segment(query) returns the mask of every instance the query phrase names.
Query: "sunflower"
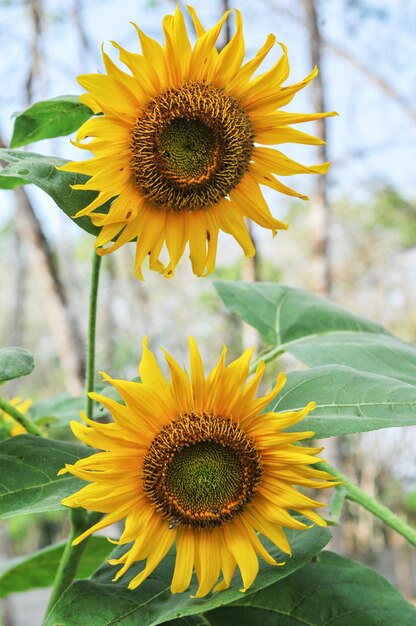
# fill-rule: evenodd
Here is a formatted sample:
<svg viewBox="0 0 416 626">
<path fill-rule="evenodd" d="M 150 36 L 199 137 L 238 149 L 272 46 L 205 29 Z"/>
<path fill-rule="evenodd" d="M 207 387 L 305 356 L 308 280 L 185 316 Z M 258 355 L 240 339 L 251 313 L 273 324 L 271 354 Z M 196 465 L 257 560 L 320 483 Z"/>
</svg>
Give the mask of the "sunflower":
<svg viewBox="0 0 416 626">
<path fill-rule="evenodd" d="M 255 398 L 264 370 L 264 363 L 260 363 L 252 379 L 247 382 L 252 349 L 227 366 L 225 347 L 217 365 L 206 378 L 196 342 L 190 338 L 190 380 L 183 368 L 166 352 L 165 356 L 170 372 L 170 381 L 166 380 L 145 340 L 139 370 L 141 382 L 114 380 L 104 374 L 104 379 L 115 387 L 125 404 L 95 393 L 89 394 L 111 412 L 114 422 L 102 425 L 82 416 L 87 425 L 72 421 L 72 430 L 78 438 L 93 447 L 103 450 L 62 469 L 60 474 L 68 472 L 91 483 L 62 501 L 69 507 L 82 507 L 106 514 L 101 520 L 74 540 L 74 546 L 96 531 L 125 518 L 125 527 L 118 544 L 133 543 L 121 558 L 109 562 L 121 566 L 113 580 L 119 579 L 135 561 L 146 560 L 144 568 L 128 585 L 133 590 L 148 577 L 175 543 L 176 559 L 171 588 L 172 594 L 188 589 L 194 569 L 199 583 L 196 597 L 203 597 L 211 590 L 228 589 L 237 565 L 241 573 L 244 591 L 255 581 L 258 570 L 258 555 L 271 565 L 279 565 L 263 546 L 257 532 L 265 536 L 287 555 L 292 553 L 283 528 L 308 529 L 308 525 L 290 513 L 299 513 L 318 525 L 325 526 L 325 521 L 312 509 L 324 505 L 299 492 L 293 484 L 317 489 L 334 486 L 332 476 L 311 466 L 320 460 L 315 456 L 321 449 L 296 445 L 300 440 L 312 437 L 314 432 L 287 433 L 282 431 L 305 417 L 315 406 L 313 401 L 300 411 L 281 413 L 261 412 L 285 384 L 285 376 L 281 373 L 274 388 L 264 396 Z"/>
<path fill-rule="evenodd" d="M 142 262 L 149 255 L 150 268 L 171 278 L 188 242 L 193 271 L 198 277 L 214 271 L 219 230 L 232 234 L 248 257 L 256 253 L 243 218 L 248 218 L 275 234 L 278 229 L 286 229 L 287 225 L 272 216 L 260 188 L 264 185 L 285 194 L 305 199 L 303 195 L 286 186 L 275 177 L 306 173 L 325 174 L 330 163 L 311 166 L 301 165 L 270 146 L 284 143 L 321 144 L 321 140 L 289 126 L 336 114 L 332 113 L 297 114 L 281 111 L 317 74 L 316 68 L 301 82 L 282 87 L 289 74 L 287 48 L 280 43 L 283 54 L 276 64 L 266 72 L 254 77 L 255 72 L 275 43 L 275 37 L 271 34 L 253 59 L 243 64 L 245 52 L 241 13 L 236 9 L 236 31 L 229 43 L 218 53 L 216 43 L 230 10 L 209 31 L 203 28 L 194 9 L 189 8 L 196 33 L 195 46 L 191 46 L 182 12 L 177 6 L 175 14 L 163 19 L 164 41 L 163 46 L 135 26 L 141 46 L 141 54 L 131 52 L 112 41 L 127 72 L 120 69 L 103 50 L 106 74 L 90 74 L 79 76 L 78 81 L 88 92 L 80 98 L 98 117 L 91 118 L 77 132 L 75 145 L 94 154 L 93 159 L 65 164 L 63 170 L 90 175 L 88 181 L 73 188 L 98 191 L 97 197 L 74 217 L 88 215 L 101 230 L 96 242 L 99 255 L 107 254 L 136 239 L 135 274 L 142 280 Z M 163 265 L 159 257 L 165 243 L 169 256 L 169 263 Z M 96 210 L 109 200 L 112 204 L 107 212 Z"/>
<path fill-rule="evenodd" d="M 5 428 L 9 436 L 16 436 L 27 432 L 23 425 L 22 425 L 14 419 L 4 411 L 0 410 L 0 421 Z M 22 413 L 24 413 L 28 410 L 32 403 L 32 400 L 24 400 L 20 397 L 15 397 L 8 402 Z"/>
</svg>

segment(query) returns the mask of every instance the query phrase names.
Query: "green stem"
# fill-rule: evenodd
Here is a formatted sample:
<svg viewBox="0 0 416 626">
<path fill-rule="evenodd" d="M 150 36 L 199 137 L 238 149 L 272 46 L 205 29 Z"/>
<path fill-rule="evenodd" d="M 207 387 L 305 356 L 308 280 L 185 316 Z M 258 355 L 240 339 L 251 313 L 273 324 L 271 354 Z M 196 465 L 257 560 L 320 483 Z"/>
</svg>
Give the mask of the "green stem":
<svg viewBox="0 0 416 626">
<path fill-rule="evenodd" d="M 88 394 L 94 390 L 95 366 L 96 323 L 99 277 L 101 262 L 101 257 L 94 252 L 92 267 L 90 293 L 89 316 L 87 355 L 86 378 L 86 413 L 88 418 L 93 419 L 93 415 L 94 405 L 93 401 Z"/>
<path fill-rule="evenodd" d="M 411 544 L 416 546 L 416 530 L 410 526 L 396 515 L 390 510 L 365 492 L 359 487 L 347 479 L 347 477 L 330 465 L 326 463 L 320 463 L 316 466 L 328 472 L 342 482 L 346 490 L 346 498 L 359 504 L 384 522 L 388 526 L 393 529 L 401 535 Z"/>
<path fill-rule="evenodd" d="M 42 432 L 30 418 L 19 411 L 19 410 L 4 399 L 0 397 L 0 408 L 25 428 L 28 433 L 38 436 L 43 436 Z"/>
<path fill-rule="evenodd" d="M 71 532 L 59 564 L 47 609 L 46 615 L 48 615 L 54 605 L 62 594 L 69 586 L 74 579 L 83 553 L 86 547 L 89 538 L 84 539 L 80 544 L 72 547 L 72 541 L 80 534 L 93 525 L 102 517 L 102 513 L 94 513 L 88 514 L 82 509 L 72 509 L 71 514 Z M 94 391 L 95 365 L 96 323 L 99 277 L 101 262 L 101 257 L 94 252 L 92 265 L 89 310 L 88 342 L 87 346 L 86 397 L 86 415 L 93 420 L 93 400 L 89 398 L 88 393 Z"/>
<path fill-rule="evenodd" d="M 86 540 L 74 547 L 71 546 L 72 542 L 86 527 L 85 520 L 86 516 L 84 510 L 74 509 L 71 513 L 71 531 L 58 567 L 53 587 L 47 608 L 46 615 L 48 615 L 53 606 L 75 577 L 81 557 L 87 545 Z"/>
<path fill-rule="evenodd" d="M 254 373 L 259 363 L 262 361 L 266 364 L 279 356 L 285 352 L 285 351 L 281 346 L 277 346 L 262 354 L 261 354 L 254 360 L 250 367 L 250 374 Z"/>
</svg>

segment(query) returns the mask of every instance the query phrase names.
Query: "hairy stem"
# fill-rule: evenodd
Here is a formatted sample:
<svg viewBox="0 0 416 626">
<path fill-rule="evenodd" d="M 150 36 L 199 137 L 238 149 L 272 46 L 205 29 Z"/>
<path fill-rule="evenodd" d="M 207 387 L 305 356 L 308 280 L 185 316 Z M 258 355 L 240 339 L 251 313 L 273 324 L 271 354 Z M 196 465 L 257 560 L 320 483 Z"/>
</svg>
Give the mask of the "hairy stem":
<svg viewBox="0 0 416 626">
<path fill-rule="evenodd" d="M 318 467 L 329 473 L 342 482 L 346 492 L 345 496 L 346 498 L 359 504 L 381 520 L 388 526 L 393 529 L 401 535 L 411 544 L 416 546 L 416 530 L 410 526 L 385 506 L 369 495 L 359 487 L 353 483 L 343 474 L 327 463 L 319 463 Z"/>
<path fill-rule="evenodd" d="M 38 436 L 43 436 L 42 432 L 36 425 L 31 418 L 26 415 L 22 413 L 15 407 L 4 399 L 0 397 L 0 410 L 2 410 L 25 428 L 28 433 Z"/>
<path fill-rule="evenodd" d="M 47 608 L 46 614 L 47 616 L 59 598 L 75 577 L 82 555 L 87 544 L 86 540 L 75 547 L 71 547 L 72 541 L 79 535 L 82 530 L 85 530 L 85 521 L 86 515 L 84 510 L 74 509 L 71 513 L 71 531 L 58 567 L 53 587 Z"/>
<path fill-rule="evenodd" d="M 88 514 L 82 509 L 72 509 L 71 514 L 71 532 L 69 537 L 57 571 L 46 613 L 47 616 L 59 598 L 75 578 L 79 563 L 87 544 L 88 538 L 72 548 L 72 542 L 77 536 L 97 522 L 101 517 L 102 513 L 94 513 Z M 88 393 L 94 391 L 95 365 L 96 322 L 98 291 L 101 258 L 94 252 L 92 264 L 91 277 L 87 355 L 86 388 L 87 399 L 86 404 L 86 413 L 89 418 L 93 419 L 93 402 Z"/>
<path fill-rule="evenodd" d="M 99 277 L 101 262 L 101 257 L 94 252 L 91 277 L 90 298 L 88 335 L 87 354 L 86 379 L 86 413 L 88 418 L 93 419 L 93 401 L 88 394 L 94 390 L 95 364 L 96 327 L 97 303 L 98 297 Z"/>
<path fill-rule="evenodd" d="M 262 360 L 266 364 L 275 359 L 286 351 L 280 346 L 275 346 L 269 350 L 262 353 L 257 356 L 254 360 L 250 366 L 250 374 L 254 374 L 258 365 Z"/>
</svg>

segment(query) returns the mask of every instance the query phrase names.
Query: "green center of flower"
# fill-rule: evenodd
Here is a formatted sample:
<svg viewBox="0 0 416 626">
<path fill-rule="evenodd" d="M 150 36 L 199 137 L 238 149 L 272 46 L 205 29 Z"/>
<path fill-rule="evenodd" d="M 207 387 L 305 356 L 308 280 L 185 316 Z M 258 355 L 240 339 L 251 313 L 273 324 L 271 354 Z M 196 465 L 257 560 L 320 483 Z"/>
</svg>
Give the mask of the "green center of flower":
<svg viewBox="0 0 416 626">
<path fill-rule="evenodd" d="M 172 528 L 178 524 L 201 528 L 219 526 L 232 520 L 252 498 L 262 477 L 261 460 L 254 443 L 245 433 L 241 427 L 229 418 L 219 417 L 206 413 L 199 414 L 188 413 L 165 427 L 153 440 L 144 461 L 143 472 L 144 490 Z"/>
<path fill-rule="evenodd" d="M 238 184 L 248 170 L 254 144 L 254 130 L 248 114 L 235 97 L 226 94 L 223 90 L 211 85 L 188 82 L 177 88 L 173 88 L 152 99 L 136 121 L 132 133 L 130 165 L 134 182 L 143 194 L 153 206 L 173 212 L 198 210 L 211 206 L 230 193 Z"/>
<path fill-rule="evenodd" d="M 218 148 L 213 130 L 198 119 L 189 119 L 177 117 L 166 125 L 161 134 L 159 148 L 165 158 L 163 164 L 166 177 L 175 180 L 176 184 L 186 186 L 190 177 L 199 181 L 207 180 L 218 158 Z"/>
<path fill-rule="evenodd" d="M 218 513 L 219 507 L 224 508 L 231 502 L 237 500 L 243 488 L 244 474 L 243 468 L 237 455 L 233 449 L 214 442 L 210 441 L 197 443 L 184 448 L 176 453 L 167 467 L 166 482 L 165 482 L 167 490 L 182 506 L 193 514 L 208 511 Z"/>
</svg>

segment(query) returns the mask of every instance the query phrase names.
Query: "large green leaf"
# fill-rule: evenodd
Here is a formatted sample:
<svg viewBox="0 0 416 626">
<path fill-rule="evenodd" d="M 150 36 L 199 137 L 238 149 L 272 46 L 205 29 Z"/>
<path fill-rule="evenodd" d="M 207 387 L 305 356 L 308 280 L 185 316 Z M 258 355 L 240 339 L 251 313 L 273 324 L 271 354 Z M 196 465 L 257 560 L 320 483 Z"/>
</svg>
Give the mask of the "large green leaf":
<svg viewBox="0 0 416 626">
<path fill-rule="evenodd" d="M 0 382 L 11 380 L 23 376 L 28 375 L 34 369 L 34 364 L 33 355 L 25 349 L 18 347 L 6 347 L 4 348 L 0 348 Z"/>
<path fill-rule="evenodd" d="M 49 156 L 45 156 L 35 153 L 4 149 L 0 149 L 0 160 L 4 161 L 9 165 L 0 170 L 0 189 L 10 189 L 32 183 L 47 193 L 64 213 L 72 218 L 78 211 L 90 204 L 96 196 L 96 192 L 72 189 L 71 185 L 84 183 L 89 177 L 81 174 L 61 171 L 55 168 L 64 164 L 67 160 Z M 94 235 L 98 234 L 99 229 L 93 225 L 88 217 L 76 218 L 75 223 L 86 231 Z M 103 213 L 110 204 L 106 203 L 99 209 Z"/>
<path fill-rule="evenodd" d="M 15 558 L 4 562 L 0 562 L 0 598 L 12 593 L 25 591 L 32 588 L 47 587 L 53 584 L 56 572 L 66 544 L 62 542 L 42 549 L 28 556 Z M 82 578 L 90 576 L 103 562 L 113 548 L 112 544 L 104 537 L 91 537 L 82 555 L 79 567 L 77 571 L 77 577 Z"/>
<path fill-rule="evenodd" d="M 312 400 L 317 403 L 316 409 L 291 429 L 297 431 L 313 430 L 318 438 L 323 438 L 391 427 L 416 425 L 416 386 L 405 383 L 393 378 L 358 371 L 349 367 L 331 365 L 313 368 L 309 370 L 290 372 L 285 386 L 276 398 L 267 407 L 267 411 L 284 411 L 301 409 Z"/>
<path fill-rule="evenodd" d="M 12 138 L 10 144 L 11 148 L 17 148 L 39 140 L 68 135 L 74 132 L 87 120 L 94 114 L 88 107 L 81 103 L 78 96 L 66 95 L 35 103 L 23 111 L 16 114 L 14 129 Z"/>
<path fill-rule="evenodd" d="M 196 592 L 196 583 L 193 584 L 188 592 L 172 595 L 169 590 L 173 570 L 174 554 L 169 554 L 146 581 L 136 591 L 127 590 L 127 582 L 142 569 L 143 564 L 133 566 L 122 579 L 116 583 L 110 582 L 114 576 L 114 566 L 106 565 L 99 569 L 92 579 L 73 583 L 57 602 L 44 626 L 77 626 L 81 623 L 90 626 L 104 626 L 112 624 L 127 626 L 152 626 L 189 615 L 201 613 L 232 602 L 242 597 L 238 589 L 241 584 L 235 580 L 231 589 L 200 599 L 193 599 L 189 596 Z M 273 567 L 263 563 L 255 582 L 245 595 L 249 596 L 279 580 L 281 580 L 305 564 L 326 545 L 330 536 L 328 530 L 317 527 L 305 531 L 291 534 L 292 556 L 283 567 Z M 281 562 L 285 557 L 275 548 L 270 548 L 271 553 Z"/>
<path fill-rule="evenodd" d="M 329 301 L 317 297 L 305 291 L 271 283 L 220 282 L 216 281 L 214 285 L 227 307 L 259 331 L 266 346 L 271 347 L 276 346 L 276 353 L 287 351 L 310 367 L 331 364 L 347 365 L 358 370 L 383 375 L 413 384 L 416 379 L 416 348 L 391 335 L 379 325 L 353 314 Z"/>
<path fill-rule="evenodd" d="M 249 596 L 241 596 L 233 605 L 214 610 L 206 615 L 206 626 L 336 626 L 414 626 L 416 622 L 416 609 L 388 582 L 376 572 L 359 563 L 329 552 L 321 552 L 314 561 L 280 582 Z"/>
<path fill-rule="evenodd" d="M 386 332 L 382 327 L 364 318 L 355 315 L 329 301 L 320 298 L 306 291 L 274 283 L 262 282 L 247 283 L 239 281 L 214 281 L 214 286 L 227 307 L 258 330 L 265 344 L 274 346 L 285 345 L 315 335 L 324 335 L 341 330 L 356 332 L 361 331 L 380 333 Z"/>
<path fill-rule="evenodd" d="M 68 393 L 64 393 L 43 401 L 36 403 L 30 407 L 30 415 L 33 420 L 38 423 L 42 423 L 51 421 L 52 423 L 56 421 L 61 425 L 67 425 L 70 420 L 78 420 L 80 415 L 80 411 L 85 409 L 85 398 L 81 396 L 72 396 Z"/>
<path fill-rule="evenodd" d="M 286 350 L 311 367 L 328 364 L 337 364 L 346 365 L 361 371 L 378 374 L 413 384 L 416 379 L 416 349 L 412 346 L 397 338 L 386 334 L 379 334 L 362 332 L 358 333 L 333 332 L 329 335 L 313 338 L 307 338 L 296 345 L 288 346 Z"/>
<path fill-rule="evenodd" d="M 22 435 L 0 442 L 0 521 L 18 515 L 64 509 L 61 499 L 73 493 L 86 483 L 69 474 L 58 477 L 56 473 L 67 463 L 75 463 L 78 459 L 91 455 L 91 449 L 82 445 L 27 435 Z"/>
</svg>

